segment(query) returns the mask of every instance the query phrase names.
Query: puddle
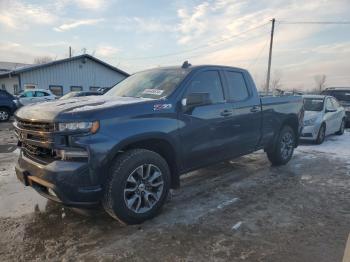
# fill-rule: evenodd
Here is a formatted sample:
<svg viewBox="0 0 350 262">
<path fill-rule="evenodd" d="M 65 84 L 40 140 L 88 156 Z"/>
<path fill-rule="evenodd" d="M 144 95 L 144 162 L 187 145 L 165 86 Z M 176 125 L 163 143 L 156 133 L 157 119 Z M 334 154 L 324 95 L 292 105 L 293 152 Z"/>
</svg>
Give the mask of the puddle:
<svg viewBox="0 0 350 262">
<path fill-rule="evenodd" d="M 5 145 L 0 145 L 0 153 L 10 153 L 14 152 L 17 148 L 18 147 L 14 144 L 9 144 Z"/>
</svg>

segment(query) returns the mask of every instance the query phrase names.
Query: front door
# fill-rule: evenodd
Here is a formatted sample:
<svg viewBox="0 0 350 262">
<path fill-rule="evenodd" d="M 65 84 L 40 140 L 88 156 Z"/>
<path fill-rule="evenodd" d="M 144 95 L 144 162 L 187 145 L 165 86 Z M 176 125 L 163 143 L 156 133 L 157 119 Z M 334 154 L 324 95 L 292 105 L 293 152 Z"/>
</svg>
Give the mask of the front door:
<svg viewBox="0 0 350 262">
<path fill-rule="evenodd" d="M 27 105 L 31 103 L 34 103 L 35 101 L 35 91 L 24 91 L 24 93 L 20 95 L 20 96 L 19 100 L 22 105 Z"/>
<path fill-rule="evenodd" d="M 232 113 L 232 111 L 226 103 L 223 89 L 222 80 L 217 70 L 207 70 L 197 72 L 188 83 L 184 97 L 189 94 L 194 93 L 209 93 L 210 104 L 183 109 L 179 115 L 180 125 L 179 131 L 182 143 L 183 153 L 183 160 L 185 165 L 185 169 L 189 170 L 212 163 L 214 163 L 223 158 L 225 154 L 227 140 L 231 135 L 228 128 L 229 124 L 229 118 Z"/>
</svg>

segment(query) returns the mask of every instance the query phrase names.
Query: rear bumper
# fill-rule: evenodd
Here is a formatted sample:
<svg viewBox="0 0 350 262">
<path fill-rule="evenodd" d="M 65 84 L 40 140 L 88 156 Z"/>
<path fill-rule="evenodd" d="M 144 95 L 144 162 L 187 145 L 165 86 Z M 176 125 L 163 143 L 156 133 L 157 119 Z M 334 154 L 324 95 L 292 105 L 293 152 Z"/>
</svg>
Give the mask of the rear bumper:
<svg viewBox="0 0 350 262">
<path fill-rule="evenodd" d="M 350 124 L 350 111 L 346 111 L 346 120 L 347 124 Z"/>
<path fill-rule="evenodd" d="M 95 185 L 90 182 L 90 176 L 87 163 L 83 162 L 55 161 L 47 165 L 42 165 L 35 162 L 25 156 L 21 153 L 17 164 L 15 168 L 17 178 L 25 185 L 34 188 L 38 193 L 47 198 L 65 205 L 75 207 L 91 207 L 99 205 L 102 195 L 102 185 Z"/>
</svg>

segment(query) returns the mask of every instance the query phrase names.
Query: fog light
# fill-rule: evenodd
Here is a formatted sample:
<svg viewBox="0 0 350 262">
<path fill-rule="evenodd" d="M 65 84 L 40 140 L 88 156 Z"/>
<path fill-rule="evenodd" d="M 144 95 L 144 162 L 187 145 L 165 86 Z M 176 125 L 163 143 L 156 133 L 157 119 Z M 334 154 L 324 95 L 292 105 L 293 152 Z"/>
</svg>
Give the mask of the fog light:
<svg viewBox="0 0 350 262">
<path fill-rule="evenodd" d="M 56 193 L 50 188 L 48 188 L 48 191 L 49 195 L 56 197 L 57 197 Z"/>
<path fill-rule="evenodd" d="M 56 150 L 56 155 L 62 159 L 60 160 L 65 160 L 77 158 L 87 158 L 88 156 L 88 152 L 84 150 Z"/>
</svg>

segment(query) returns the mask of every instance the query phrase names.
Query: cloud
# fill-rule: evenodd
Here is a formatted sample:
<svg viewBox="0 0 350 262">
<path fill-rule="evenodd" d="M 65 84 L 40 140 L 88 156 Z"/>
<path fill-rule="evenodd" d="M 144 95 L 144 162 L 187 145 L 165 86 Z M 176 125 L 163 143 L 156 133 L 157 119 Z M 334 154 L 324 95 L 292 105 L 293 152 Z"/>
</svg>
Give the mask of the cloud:
<svg viewBox="0 0 350 262">
<path fill-rule="evenodd" d="M 104 9 L 108 4 L 109 2 L 105 0 L 54 0 L 53 3 L 56 9 L 61 10 L 67 9 L 71 6 L 73 6 L 79 9 L 86 9 L 92 11 L 96 11 Z"/>
<path fill-rule="evenodd" d="M 117 31 L 128 31 L 152 33 L 157 33 L 174 32 L 176 31 L 176 27 L 172 24 L 166 22 L 158 18 L 152 18 L 154 17 L 149 18 L 139 17 L 120 17 L 116 19 L 114 29 Z"/>
<path fill-rule="evenodd" d="M 35 43 L 34 46 L 37 47 L 52 47 L 67 46 L 69 45 L 69 43 L 64 41 L 57 41 L 53 42 L 49 42 Z"/>
<path fill-rule="evenodd" d="M 51 24 L 57 20 L 57 16 L 48 9 L 43 6 L 39 6 L 30 4 L 23 3 L 17 0 L 2 0 L 0 3 L 0 25 L 1 25 L 8 29 L 15 29 L 17 30 L 28 29 L 30 24 L 40 24 L 44 25 Z"/>
<path fill-rule="evenodd" d="M 59 26 L 54 28 L 54 30 L 58 32 L 62 32 L 70 30 L 81 26 L 90 25 L 94 25 L 99 23 L 105 20 L 102 18 L 98 18 L 100 19 L 90 19 L 76 20 L 71 22 L 65 23 Z"/>
<path fill-rule="evenodd" d="M 106 5 L 107 4 L 105 0 L 75 0 L 76 6 L 84 9 L 97 10 L 104 8 Z"/>
<path fill-rule="evenodd" d="M 209 2 L 205 2 L 193 8 L 195 9 L 191 12 L 186 9 L 182 8 L 177 11 L 178 17 L 180 18 L 180 22 L 178 25 L 178 30 L 181 36 L 178 41 L 181 45 L 189 42 L 193 38 L 197 37 L 207 30 L 209 23 L 208 19 L 205 18 L 209 11 L 210 7 Z"/>
<path fill-rule="evenodd" d="M 120 49 L 113 46 L 107 45 L 99 45 L 96 50 L 95 55 L 99 57 L 107 58 L 111 58 L 111 56 L 114 56 L 120 52 Z"/>
</svg>

